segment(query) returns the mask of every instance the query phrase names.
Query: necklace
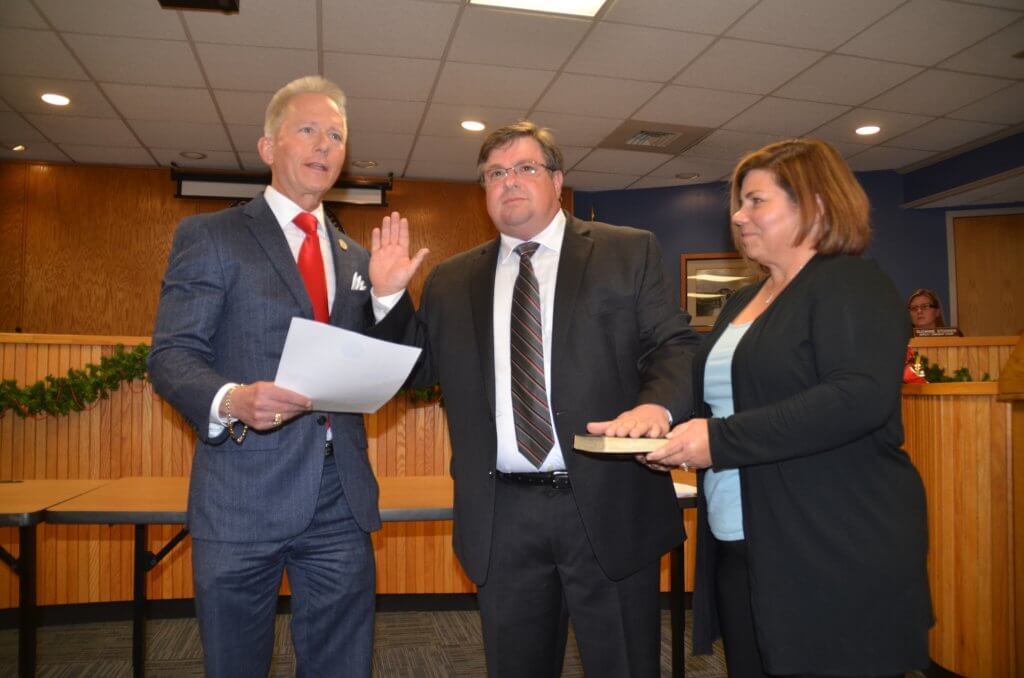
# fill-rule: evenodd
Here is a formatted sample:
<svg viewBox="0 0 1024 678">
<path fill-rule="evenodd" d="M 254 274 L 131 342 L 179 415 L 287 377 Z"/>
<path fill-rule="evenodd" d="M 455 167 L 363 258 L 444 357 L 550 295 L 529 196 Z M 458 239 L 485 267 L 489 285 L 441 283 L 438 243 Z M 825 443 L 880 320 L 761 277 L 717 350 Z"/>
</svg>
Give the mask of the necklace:
<svg viewBox="0 0 1024 678">
<path fill-rule="evenodd" d="M 775 289 L 767 295 L 767 296 L 764 300 L 764 305 L 769 305 L 775 297 L 777 293 L 786 287 L 803 269 L 807 262 L 806 261 L 783 283 L 777 284 Z M 775 283 L 774 278 L 769 282 Z"/>
</svg>

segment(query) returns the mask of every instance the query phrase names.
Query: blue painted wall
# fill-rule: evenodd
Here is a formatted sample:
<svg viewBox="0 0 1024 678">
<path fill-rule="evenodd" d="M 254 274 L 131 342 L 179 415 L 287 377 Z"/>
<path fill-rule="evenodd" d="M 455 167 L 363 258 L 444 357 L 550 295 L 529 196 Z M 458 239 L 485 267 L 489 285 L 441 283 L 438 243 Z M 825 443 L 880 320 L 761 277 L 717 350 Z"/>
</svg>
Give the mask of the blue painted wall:
<svg viewBox="0 0 1024 678">
<path fill-rule="evenodd" d="M 663 249 L 666 272 L 674 283 L 676 302 L 679 294 L 679 255 L 685 253 L 733 251 L 728 212 L 728 187 L 724 182 L 694 186 L 595 192 L 577 192 L 574 196 L 574 212 L 578 218 L 590 220 L 592 207 L 598 221 L 644 228 L 656 234 Z M 865 256 L 876 260 L 889 275 L 904 298 L 917 287 L 927 287 L 938 291 L 948 315 L 949 302 L 945 209 L 903 209 L 903 176 L 891 170 L 857 174 L 872 204 L 873 241 Z"/>
</svg>

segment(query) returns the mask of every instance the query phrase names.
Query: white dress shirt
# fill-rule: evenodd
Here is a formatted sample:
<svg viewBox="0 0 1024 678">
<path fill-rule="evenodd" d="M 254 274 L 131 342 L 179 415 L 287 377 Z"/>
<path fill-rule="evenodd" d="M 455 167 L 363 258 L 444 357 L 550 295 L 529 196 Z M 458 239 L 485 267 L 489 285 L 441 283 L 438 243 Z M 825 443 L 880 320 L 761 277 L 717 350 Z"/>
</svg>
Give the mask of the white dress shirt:
<svg viewBox="0 0 1024 678">
<path fill-rule="evenodd" d="M 271 186 L 266 186 L 264 197 L 286 238 L 293 257 L 297 262 L 300 249 L 306 237 L 306 232 L 293 222 L 296 215 L 305 210 Z M 331 245 L 324 219 L 324 212 L 322 202 L 311 213 L 317 218 L 317 228 L 326 281 L 329 313 L 333 306 L 335 296 L 336 280 Z M 209 431 L 211 437 L 219 435 L 228 422 L 225 418 L 220 417 L 219 412 L 222 401 L 228 390 L 237 384 L 230 382 L 223 385 L 215 395 L 211 405 Z"/>
</svg>

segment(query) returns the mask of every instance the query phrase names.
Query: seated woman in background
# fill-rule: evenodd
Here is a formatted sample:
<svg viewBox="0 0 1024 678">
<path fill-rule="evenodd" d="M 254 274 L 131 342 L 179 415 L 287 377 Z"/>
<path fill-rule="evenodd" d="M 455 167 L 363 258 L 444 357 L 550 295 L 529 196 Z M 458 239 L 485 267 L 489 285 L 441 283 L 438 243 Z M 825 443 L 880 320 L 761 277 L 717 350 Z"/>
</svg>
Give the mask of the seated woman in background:
<svg viewBox="0 0 1024 678">
<path fill-rule="evenodd" d="M 805 139 L 772 144 L 744 158 L 733 174 L 731 194 L 735 240 L 740 251 L 767 273 L 767 279 L 736 291 L 726 303 L 705 342 L 693 358 L 696 417 L 674 428 L 666 445 L 640 458 L 654 469 L 698 468 L 698 532 L 693 644 L 696 653 L 709 653 L 715 637 L 722 636 L 730 676 L 795 675 L 890 676 L 929 665 L 927 632 L 933 621 L 926 569 L 927 528 L 924 486 L 902 445 L 901 380 L 909 330 L 901 299 L 890 281 L 874 262 L 860 258 L 870 236 L 868 199 L 838 152 L 823 142 Z"/>
<path fill-rule="evenodd" d="M 915 332 L 921 330 L 932 330 L 947 327 L 943 314 L 941 304 L 934 291 L 924 288 L 919 288 L 911 294 L 907 303 L 912 327 Z M 962 336 L 958 329 L 956 335 Z"/>
</svg>

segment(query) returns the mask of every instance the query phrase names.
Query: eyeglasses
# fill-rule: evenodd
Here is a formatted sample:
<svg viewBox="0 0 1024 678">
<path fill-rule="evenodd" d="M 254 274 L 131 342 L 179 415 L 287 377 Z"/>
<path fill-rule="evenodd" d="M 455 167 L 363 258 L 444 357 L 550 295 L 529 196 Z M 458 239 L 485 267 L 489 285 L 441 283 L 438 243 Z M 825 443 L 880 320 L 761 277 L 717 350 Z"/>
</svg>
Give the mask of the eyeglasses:
<svg viewBox="0 0 1024 678">
<path fill-rule="evenodd" d="M 908 307 L 911 312 L 916 312 L 936 308 L 935 304 L 921 304 L 917 305 L 912 305 Z"/>
<path fill-rule="evenodd" d="M 533 161 L 526 161 L 517 164 L 511 167 L 491 167 L 484 170 L 482 174 L 482 182 L 486 185 L 493 184 L 505 180 L 511 171 L 515 176 L 522 178 L 527 179 L 536 177 L 542 168 L 550 171 L 554 171 L 553 167 L 537 163 Z"/>
</svg>

